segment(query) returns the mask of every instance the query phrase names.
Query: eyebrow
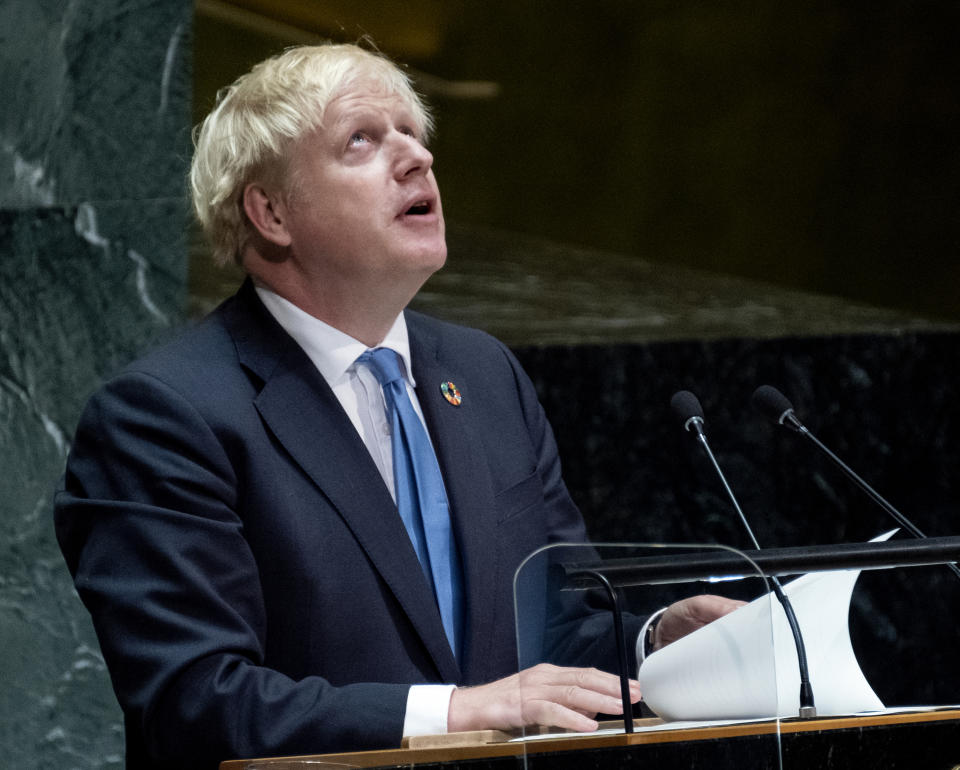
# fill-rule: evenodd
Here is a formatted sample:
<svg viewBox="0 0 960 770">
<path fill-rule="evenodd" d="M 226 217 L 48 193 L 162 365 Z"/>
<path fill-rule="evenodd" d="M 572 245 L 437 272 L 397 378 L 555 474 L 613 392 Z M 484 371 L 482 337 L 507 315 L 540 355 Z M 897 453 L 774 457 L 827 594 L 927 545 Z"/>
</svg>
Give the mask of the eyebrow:
<svg viewBox="0 0 960 770">
<path fill-rule="evenodd" d="M 355 122 L 361 122 L 369 115 L 379 117 L 380 109 L 361 104 L 343 109 L 337 117 L 328 127 L 327 131 L 335 131 L 341 129 L 344 124 L 351 124 Z M 415 111 L 411 110 L 408 104 L 399 97 L 396 97 L 399 108 L 396 113 L 391 109 L 391 120 L 397 125 L 408 125 L 417 131 L 418 136 L 425 133 L 424 126 L 420 125 L 416 117 Z M 401 119 L 395 121 L 397 115 Z"/>
</svg>

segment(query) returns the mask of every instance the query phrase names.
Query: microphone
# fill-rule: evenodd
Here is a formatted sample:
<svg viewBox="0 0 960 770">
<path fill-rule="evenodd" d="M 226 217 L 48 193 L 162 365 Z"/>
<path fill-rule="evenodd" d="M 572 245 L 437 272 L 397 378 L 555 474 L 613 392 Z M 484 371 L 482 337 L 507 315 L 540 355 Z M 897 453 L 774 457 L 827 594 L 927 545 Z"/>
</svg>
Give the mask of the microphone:
<svg viewBox="0 0 960 770">
<path fill-rule="evenodd" d="M 842 460 L 819 440 L 796 416 L 792 403 L 777 389 L 769 385 L 762 385 L 753 392 L 752 401 L 759 412 L 776 424 L 781 425 L 808 438 L 812 443 L 836 465 L 863 491 L 903 528 L 919 539 L 926 539 L 927 536 Z M 960 569 L 955 562 L 945 564 L 960 578 Z"/>
<path fill-rule="evenodd" d="M 691 392 L 683 390 L 674 394 L 670 402 L 671 408 L 680 419 L 685 430 L 694 432 L 710 460 L 735 510 L 739 516 L 755 548 L 761 550 L 760 546 L 751 528 L 708 443 L 704 429 L 703 410 L 698 398 Z M 800 677 L 799 717 L 803 719 L 813 718 L 817 716 L 812 686 L 810 682 L 807 658 L 800 628 L 793 607 L 776 576 L 769 577 L 776 598 L 782 606 L 793 636 L 797 652 Z"/>
<path fill-rule="evenodd" d="M 670 402 L 671 407 L 675 413 L 681 420 L 685 430 L 694 432 L 697 439 L 702 445 L 725 489 L 727 496 L 731 501 L 745 528 L 751 541 L 756 549 L 760 551 L 760 546 L 708 443 L 704 428 L 703 410 L 700 401 L 692 392 L 683 390 L 675 393 Z"/>
</svg>

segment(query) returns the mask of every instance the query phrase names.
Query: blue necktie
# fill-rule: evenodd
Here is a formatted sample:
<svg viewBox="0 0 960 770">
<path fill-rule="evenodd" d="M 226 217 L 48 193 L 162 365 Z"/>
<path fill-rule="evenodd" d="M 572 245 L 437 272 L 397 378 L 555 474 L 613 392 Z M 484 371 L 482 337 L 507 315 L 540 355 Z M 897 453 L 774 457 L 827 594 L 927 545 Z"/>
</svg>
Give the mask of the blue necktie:
<svg viewBox="0 0 960 770">
<path fill-rule="evenodd" d="M 462 636 L 463 584 L 461 568 L 451 526 L 448 501 L 438 462 L 426 431 L 408 396 L 405 381 L 400 371 L 398 354 L 389 348 L 376 348 L 361 355 L 357 361 L 368 366 L 382 387 L 391 426 L 394 479 L 397 505 L 427 579 L 433 586 L 444 628 L 454 654 L 459 658 Z"/>
</svg>

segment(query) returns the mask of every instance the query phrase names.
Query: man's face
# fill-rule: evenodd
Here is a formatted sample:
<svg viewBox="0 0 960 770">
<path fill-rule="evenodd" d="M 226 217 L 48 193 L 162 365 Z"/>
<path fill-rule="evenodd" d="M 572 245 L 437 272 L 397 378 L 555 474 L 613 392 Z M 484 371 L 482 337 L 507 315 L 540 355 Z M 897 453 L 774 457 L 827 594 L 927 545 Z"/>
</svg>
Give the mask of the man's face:
<svg viewBox="0 0 960 770">
<path fill-rule="evenodd" d="M 331 100 L 324 114 L 324 127 L 302 138 L 293 149 L 291 166 L 292 183 L 286 218 L 293 255 L 307 276 L 336 287 L 375 289 L 411 286 L 411 297 L 428 277 L 443 265 L 446 257 L 445 229 L 438 187 L 432 169 L 433 156 L 422 144 L 411 113 L 400 98 L 359 84 Z"/>
</svg>

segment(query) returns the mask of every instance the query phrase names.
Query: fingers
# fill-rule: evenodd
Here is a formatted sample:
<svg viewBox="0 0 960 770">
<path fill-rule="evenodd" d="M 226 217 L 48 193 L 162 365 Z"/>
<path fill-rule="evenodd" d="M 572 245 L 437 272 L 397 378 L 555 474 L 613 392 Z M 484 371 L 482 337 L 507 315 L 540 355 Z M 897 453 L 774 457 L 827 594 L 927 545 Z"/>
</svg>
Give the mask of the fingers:
<svg viewBox="0 0 960 770">
<path fill-rule="evenodd" d="M 524 723 L 559 727 L 580 732 L 589 732 L 597 729 L 598 724 L 594 718 L 597 713 L 619 714 L 623 712 L 619 677 L 591 668 L 564 668 L 546 665 L 541 665 L 520 673 L 520 684 Z M 640 697 L 639 683 L 631 681 L 629 687 L 630 702 L 637 702 Z"/>
<path fill-rule="evenodd" d="M 669 607 L 657 625 L 654 634 L 654 648 L 658 649 L 743 606 L 745 602 L 715 595 L 699 595 L 676 602 Z"/>
<path fill-rule="evenodd" d="M 716 595 L 702 595 L 689 598 L 683 601 L 685 613 L 690 622 L 699 624 L 701 626 L 713 621 L 743 606 L 745 602 Z"/>
<path fill-rule="evenodd" d="M 581 691 L 612 696 L 620 700 L 620 681 L 617 676 L 592 668 L 583 668 L 561 667 L 548 664 L 540 664 L 520 673 L 520 688 L 553 687 L 568 687 L 573 692 Z M 640 697 L 639 684 L 631 679 L 631 689 L 635 691 L 636 699 Z"/>
<path fill-rule="evenodd" d="M 526 704 L 525 711 L 526 715 L 524 720 L 526 725 L 541 725 L 579 732 L 592 732 L 598 729 L 599 723 L 590 715 L 572 710 L 552 701 L 532 701 Z"/>
<path fill-rule="evenodd" d="M 542 664 L 511 677 L 483 686 L 455 690 L 451 698 L 447 727 L 451 731 L 486 729 L 505 729 L 530 725 L 554 726 L 582 732 L 597 730 L 597 722 L 593 718 L 597 713 L 622 714 L 619 679 L 615 676 L 593 669 L 560 667 Z M 640 700 L 639 683 L 631 681 L 629 687 L 631 702 Z"/>
</svg>

